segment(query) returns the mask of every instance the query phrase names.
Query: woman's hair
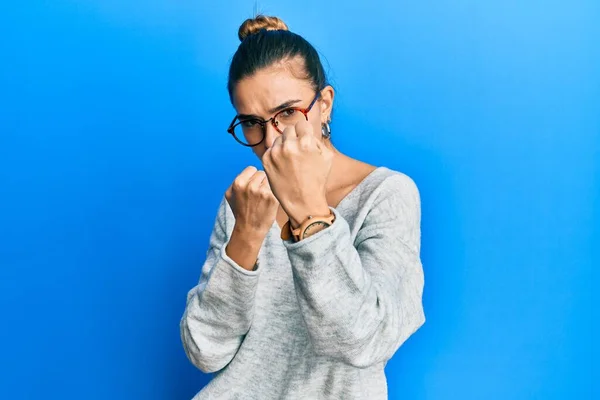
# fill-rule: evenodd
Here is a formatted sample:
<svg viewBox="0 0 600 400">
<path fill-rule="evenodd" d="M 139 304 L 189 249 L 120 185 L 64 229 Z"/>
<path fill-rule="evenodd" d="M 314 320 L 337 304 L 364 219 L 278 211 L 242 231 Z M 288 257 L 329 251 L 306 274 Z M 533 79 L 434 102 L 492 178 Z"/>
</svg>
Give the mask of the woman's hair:
<svg viewBox="0 0 600 400">
<path fill-rule="evenodd" d="M 238 32 L 238 36 L 241 42 L 230 64 L 228 83 L 229 98 L 233 100 L 233 92 L 237 83 L 244 78 L 250 76 L 259 70 L 281 61 L 288 60 L 298 57 L 302 59 L 304 63 L 303 78 L 308 80 L 316 92 L 328 85 L 324 69 L 318 54 L 314 47 L 301 36 L 289 31 L 287 26 L 280 18 L 260 15 L 252 19 L 248 19 L 242 23 Z"/>
</svg>

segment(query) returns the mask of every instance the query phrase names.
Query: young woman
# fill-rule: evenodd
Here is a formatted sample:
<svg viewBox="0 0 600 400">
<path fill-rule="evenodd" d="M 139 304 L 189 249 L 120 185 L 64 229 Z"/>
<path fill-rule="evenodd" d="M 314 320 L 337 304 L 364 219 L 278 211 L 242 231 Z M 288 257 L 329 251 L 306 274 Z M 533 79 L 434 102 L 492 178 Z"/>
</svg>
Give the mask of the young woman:
<svg viewBox="0 0 600 400">
<path fill-rule="evenodd" d="M 245 21 L 238 31 L 241 43 L 232 60 L 229 73 L 229 95 L 237 113 L 227 130 L 237 142 L 250 148 L 261 160 L 264 171 L 251 167 L 244 169 L 226 191 L 218 212 L 198 285 L 189 291 L 181 326 L 182 341 L 189 360 L 204 372 L 215 373 L 210 382 L 194 399 L 314 399 L 375 400 L 388 398 L 384 366 L 394 353 L 425 321 L 422 303 L 424 280 L 420 257 L 420 197 L 416 186 L 408 176 L 384 167 L 375 167 L 342 154 L 332 144 L 330 123 L 335 90 L 328 84 L 317 52 L 304 38 L 291 32 L 279 18 L 261 16 Z"/>
</svg>

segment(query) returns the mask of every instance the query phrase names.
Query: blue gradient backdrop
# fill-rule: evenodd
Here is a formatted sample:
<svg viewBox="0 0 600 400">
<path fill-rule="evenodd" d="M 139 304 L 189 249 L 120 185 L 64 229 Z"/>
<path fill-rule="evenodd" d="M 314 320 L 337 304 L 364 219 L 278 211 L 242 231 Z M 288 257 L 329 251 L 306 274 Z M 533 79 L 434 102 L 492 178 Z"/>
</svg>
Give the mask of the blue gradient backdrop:
<svg viewBox="0 0 600 400">
<path fill-rule="evenodd" d="M 599 1 L 434 1 L 330 2 L 310 1 L 260 1 L 258 10 L 281 16 L 292 29 L 304 35 L 321 51 L 338 94 L 332 132 L 340 149 L 353 157 L 406 172 L 415 179 L 422 192 L 426 324 L 400 350 L 388 365 L 390 399 L 598 399 L 597 349 L 592 342 L 598 319 L 593 268 L 598 266 L 600 167 L 600 11 Z M 187 291 L 197 280 L 219 199 L 230 181 L 248 164 L 258 164 L 249 151 L 236 144 L 224 131 L 233 114 L 225 88 L 228 61 L 237 47 L 237 26 L 254 11 L 254 1 L 52 1 L 2 2 L 0 10 L 0 399 L 190 399 L 209 379 L 187 362 L 179 340 L 178 324 Z"/>
</svg>

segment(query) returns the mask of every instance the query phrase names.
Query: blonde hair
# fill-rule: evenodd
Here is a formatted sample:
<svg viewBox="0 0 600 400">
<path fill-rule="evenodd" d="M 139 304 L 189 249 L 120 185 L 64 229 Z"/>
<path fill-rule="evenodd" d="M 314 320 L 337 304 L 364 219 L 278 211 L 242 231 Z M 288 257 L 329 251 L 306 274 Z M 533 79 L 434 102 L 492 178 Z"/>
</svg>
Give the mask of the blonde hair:
<svg viewBox="0 0 600 400">
<path fill-rule="evenodd" d="M 286 24 L 282 20 L 277 17 L 271 16 L 258 15 L 254 18 L 248 19 L 243 22 L 238 31 L 238 36 L 240 41 L 244 41 L 245 38 L 262 30 L 282 30 L 287 31 L 289 30 Z"/>
</svg>

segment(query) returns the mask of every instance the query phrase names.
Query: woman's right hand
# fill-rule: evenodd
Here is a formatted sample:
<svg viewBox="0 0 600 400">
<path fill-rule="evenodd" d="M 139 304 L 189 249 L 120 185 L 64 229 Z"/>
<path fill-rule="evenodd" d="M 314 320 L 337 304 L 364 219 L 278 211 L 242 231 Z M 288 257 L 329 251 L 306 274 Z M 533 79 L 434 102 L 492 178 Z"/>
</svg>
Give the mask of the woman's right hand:
<svg viewBox="0 0 600 400">
<path fill-rule="evenodd" d="M 248 270 L 254 270 L 262 243 L 276 218 L 279 203 L 272 192 L 266 175 L 264 171 L 258 171 L 255 167 L 249 166 L 240 173 L 226 192 L 225 196 L 234 214 L 236 220 L 232 234 L 226 249 L 227 255 L 241 267 Z"/>
<path fill-rule="evenodd" d="M 266 236 L 276 218 L 279 203 L 272 192 L 266 175 L 264 171 L 259 171 L 254 166 L 249 166 L 242 171 L 226 191 L 225 196 L 234 214 L 236 220 L 235 225 L 236 229 L 250 235 Z"/>
</svg>

